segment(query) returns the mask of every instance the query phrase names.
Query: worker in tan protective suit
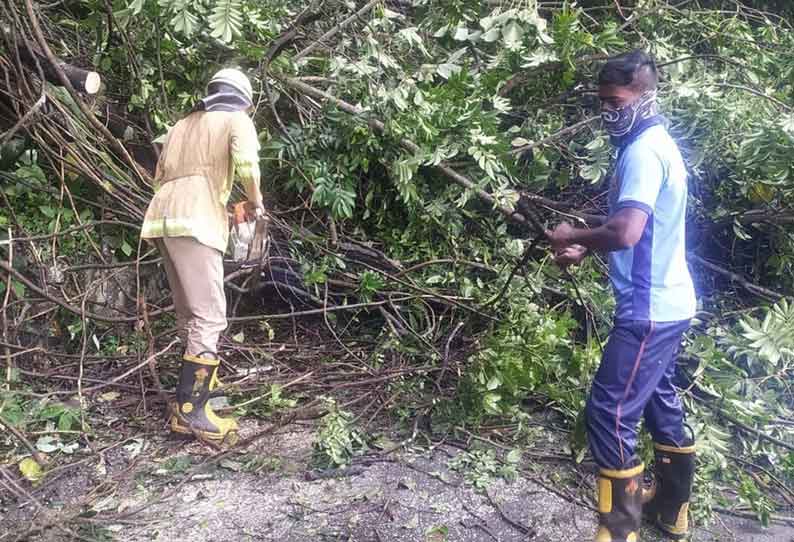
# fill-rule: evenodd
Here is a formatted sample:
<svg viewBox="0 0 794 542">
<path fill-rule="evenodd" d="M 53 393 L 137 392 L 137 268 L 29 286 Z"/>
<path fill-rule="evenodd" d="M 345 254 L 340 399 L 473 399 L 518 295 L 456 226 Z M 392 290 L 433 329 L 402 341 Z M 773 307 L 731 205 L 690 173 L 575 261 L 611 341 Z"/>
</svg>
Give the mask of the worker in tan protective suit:
<svg viewBox="0 0 794 542">
<path fill-rule="evenodd" d="M 226 327 L 226 302 L 223 283 L 223 255 L 227 246 L 229 231 L 226 207 L 236 174 L 243 184 L 248 200 L 245 204 L 246 214 L 252 219 L 262 212 L 257 132 L 249 114 L 253 109 L 253 90 L 248 78 L 236 69 L 224 69 L 215 74 L 207 88 L 207 97 L 198 102 L 192 111 L 168 132 L 156 170 L 154 186 L 155 194 L 147 210 L 140 237 L 154 243 L 162 255 L 177 315 L 177 324 L 186 346 L 170 420 L 171 430 L 220 441 L 237 428 L 236 420 L 218 417 L 208 403 L 211 393 L 218 385 L 218 367 L 217 344 L 220 334 Z"/>
</svg>

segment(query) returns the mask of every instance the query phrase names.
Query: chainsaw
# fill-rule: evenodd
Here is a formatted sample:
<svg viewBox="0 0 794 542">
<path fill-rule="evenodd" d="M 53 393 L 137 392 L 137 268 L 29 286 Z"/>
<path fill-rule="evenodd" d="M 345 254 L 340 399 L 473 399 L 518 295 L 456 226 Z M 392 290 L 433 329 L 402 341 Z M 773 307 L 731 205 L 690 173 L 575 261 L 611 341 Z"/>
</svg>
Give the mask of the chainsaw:
<svg viewBox="0 0 794 542">
<path fill-rule="evenodd" d="M 259 281 L 263 264 L 269 253 L 269 238 L 268 234 L 269 218 L 261 209 L 257 208 L 255 220 L 249 220 L 246 210 L 246 202 L 241 202 L 233 206 L 232 222 L 233 226 L 232 238 L 233 244 L 233 258 L 240 263 L 242 268 L 254 266 L 251 289 L 255 289 Z"/>
</svg>

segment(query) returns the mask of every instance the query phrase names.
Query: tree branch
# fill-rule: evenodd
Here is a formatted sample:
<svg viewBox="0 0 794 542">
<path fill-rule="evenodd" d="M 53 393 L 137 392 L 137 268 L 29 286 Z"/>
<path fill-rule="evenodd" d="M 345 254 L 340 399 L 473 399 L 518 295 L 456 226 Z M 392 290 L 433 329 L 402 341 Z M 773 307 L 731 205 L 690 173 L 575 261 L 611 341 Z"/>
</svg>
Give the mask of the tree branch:
<svg viewBox="0 0 794 542">
<path fill-rule="evenodd" d="M 572 125 L 562 129 L 538 141 L 510 150 L 507 154 L 512 155 L 522 154 L 527 151 L 547 144 L 555 140 L 577 132 L 581 129 L 600 118 L 600 115 L 594 115 Z"/>
<path fill-rule="evenodd" d="M 748 291 L 756 295 L 767 298 L 771 300 L 776 301 L 784 297 L 784 295 L 780 293 L 752 283 L 740 275 L 716 265 L 691 252 L 687 253 L 687 259 L 717 273 L 727 277 L 733 282 L 735 282 Z"/>
<path fill-rule="evenodd" d="M 314 0 L 314 2 L 303 11 L 289 30 L 285 31 L 272 42 L 266 55 L 264 64 L 262 70 L 266 76 L 262 78 L 271 113 L 276 121 L 283 134 L 290 142 L 294 143 L 276 108 L 273 100 L 268 77 L 271 63 L 283 50 L 288 45 L 297 37 L 299 28 L 320 18 L 322 16 L 315 11 L 319 6 L 322 0 Z"/>
<path fill-rule="evenodd" d="M 292 60 L 296 62 L 299 60 L 315 50 L 315 49 L 345 28 L 355 20 L 372 9 L 376 5 L 382 1 L 380 0 L 371 0 L 355 13 L 343 21 L 338 25 L 325 33 L 317 40 L 294 56 Z"/>
</svg>

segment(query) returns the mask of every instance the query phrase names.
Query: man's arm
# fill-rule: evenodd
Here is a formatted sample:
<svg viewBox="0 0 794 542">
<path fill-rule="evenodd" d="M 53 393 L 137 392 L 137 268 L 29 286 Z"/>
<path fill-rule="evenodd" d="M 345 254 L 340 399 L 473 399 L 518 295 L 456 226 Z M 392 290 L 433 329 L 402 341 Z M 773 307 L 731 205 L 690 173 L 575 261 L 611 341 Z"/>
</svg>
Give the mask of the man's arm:
<svg viewBox="0 0 794 542">
<path fill-rule="evenodd" d="M 259 146 L 256 130 L 251 120 L 246 117 L 234 127 L 231 137 L 231 156 L 235 166 L 235 172 L 243 185 L 250 207 L 263 209 L 263 198 L 260 187 L 260 173 L 258 152 Z"/>
<path fill-rule="evenodd" d="M 641 238 L 648 219 L 654 212 L 656 201 L 666 177 L 666 165 L 654 149 L 647 145 L 633 145 L 628 148 L 622 166 L 616 174 L 620 179 L 617 197 L 617 210 L 604 225 L 591 229 L 575 229 L 568 224 L 561 224 L 552 232 L 546 232 L 556 253 L 573 244 L 578 244 L 590 249 L 610 252 L 623 250 L 634 246 Z"/>
<path fill-rule="evenodd" d="M 647 212 L 636 207 L 624 207 L 616 212 L 604 225 L 591 229 L 582 229 L 574 228 L 567 223 L 563 223 L 556 227 L 554 231 L 547 232 L 547 236 L 555 251 L 559 252 L 572 245 L 581 245 L 590 250 L 596 250 L 609 252 L 622 250 L 632 247 L 640 240 L 648 218 Z"/>
</svg>

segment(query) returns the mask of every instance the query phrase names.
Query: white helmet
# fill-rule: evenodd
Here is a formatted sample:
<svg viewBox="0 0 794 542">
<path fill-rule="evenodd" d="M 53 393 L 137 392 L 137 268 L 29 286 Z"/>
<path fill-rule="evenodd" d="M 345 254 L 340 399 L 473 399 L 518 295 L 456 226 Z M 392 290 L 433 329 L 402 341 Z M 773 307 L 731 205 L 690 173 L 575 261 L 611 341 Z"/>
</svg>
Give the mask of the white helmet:
<svg viewBox="0 0 794 542">
<path fill-rule="evenodd" d="M 239 91 L 253 103 L 253 91 L 252 86 L 247 76 L 239 70 L 231 68 L 225 68 L 217 72 L 212 78 L 209 83 L 210 85 L 214 83 L 223 83 L 231 86 Z"/>
</svg>

